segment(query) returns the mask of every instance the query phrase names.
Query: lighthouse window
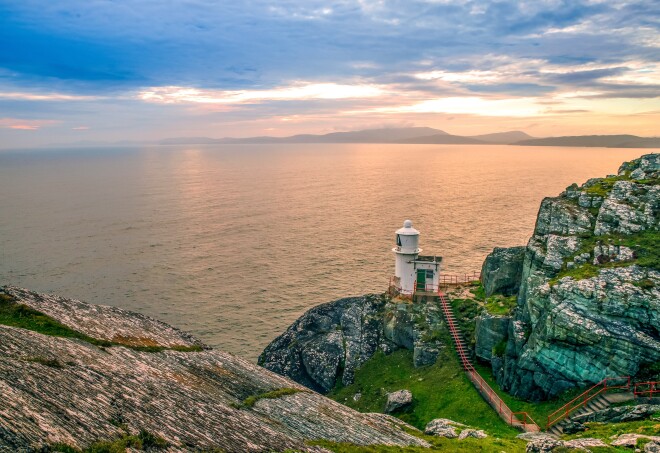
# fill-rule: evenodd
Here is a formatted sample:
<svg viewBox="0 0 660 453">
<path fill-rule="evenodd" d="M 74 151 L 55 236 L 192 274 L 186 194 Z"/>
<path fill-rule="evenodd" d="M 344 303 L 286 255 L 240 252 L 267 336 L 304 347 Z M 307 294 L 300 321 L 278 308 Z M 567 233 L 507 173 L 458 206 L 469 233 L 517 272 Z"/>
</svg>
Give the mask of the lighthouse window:
<svg viewBox="0 0 660 453">
<path fill-rule="evenodd" d="M 431 278 L 432 280 L 434 273 L 434 271 L 432 270 L 426 270 L 426 276 L 427 278 Z"/>
<path fill-rule="evenodd" d="M 396 236 L 396 240 L 397 246 L 401 247 L 402 245 L 400 235 L 397 234 Z"/>
</svg>

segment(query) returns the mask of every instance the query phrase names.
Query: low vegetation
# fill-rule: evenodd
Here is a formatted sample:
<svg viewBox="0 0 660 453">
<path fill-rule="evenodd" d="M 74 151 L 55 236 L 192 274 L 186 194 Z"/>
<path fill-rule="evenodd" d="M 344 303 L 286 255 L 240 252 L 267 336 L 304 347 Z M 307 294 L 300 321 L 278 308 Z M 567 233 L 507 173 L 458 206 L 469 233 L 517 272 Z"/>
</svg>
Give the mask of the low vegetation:
<svg viewBox="0 0 660 453">
<path fill-rule="evenodd" d="M 143 451 L 155 451 L 164 450 L 169 447 L 169 443 L 165 440 L 147 431 L 143 430 L 136 435 L 124 434 L 122 436 L 112 440 L 99 441 L 82 450 L 66 444 L 54 444 L 50 446 L 50 451 L 54 452 L 69 453 L 123 453 L 130 448 Z"/>
<path fill-rule="evenodd" d="M 100 347 L 122 346 L 139 351 L 146 352 L 160 352 L 166 350 L 173 350 L 183 352 L 192 352 L 203 351 L 202 347 L 197 345 L 189 346 L 181 346 L 183 345 L 169 347 L 157 346 L 137 346 L 93 338 L 64 325 L 52 318 L 26 305 L 18 303 L 10 296 L 6 294 L 0 293 L 0 325 L 22 328 L 46 335 L 58 337 L 78 339 Z"/>
<path fill-rule="evenodd" d="M 328 396 L 336 401 L 363 412 L 382 412 L 386 403 L 387 393 L 403 389 L 409 389 L 413 395 L 413 404 L 402 412 L 395 414 L 402 420 L 422 430 L 428 422 L 436 418 L 446 418 L 485 430 L 491 435 L 513 437 L 519 432 L 505 424 L 477 392 L 463 372 L 453 351 L 448 348 L 443 348 L 436 363 L 430 366 L 414 368 L 412 352 L 407 350 L 398 350 L 388 355 L 379 352 L 356 372 L 354 383 L 344 387 L 339 384 Z M 355 394 L 360 394 L 360 398 L 354 398 Z"/>
<path fill-rule="evenodd" d="M 570 401 L 576 396 L 583 392 L 585 389 L 574 389 L 568 391 L 556 398 L 550 400 L 539 402 L 530 402 L 512 396 L 501 389 L 496 382 L 491 370 L 490 366 L 484 364 L 476 363 L 475 367 L 482 377 L 509 407 L 514 412 L 527 412 L 541 428 L 544 428 L 548 415 L 561 407 Z"/>
<path fill-rule="evenodd" d="M 594 422 L 586 423 L 587 430 L 579 433 L 568 435 L 562 435 L 563 439 L 589 438 L 589 437 L 601 439 L 607 443 L 611 442 L 613 437 L 628 433 L 632 433 L 650 436 L 660 436 L 660 413 L 656 413 L 648 419 L 639 421 L 615 423 L 600 423 Z M 638 442 L 638 448 L 645 443 L 649 441 L 641 438 Z M 622 451 L 631 451 L 629 449 Z"/>
<path fill-rule="evenodd" d="M 561 271 L 549 282 L 552 286 L 564 277 L 571 277 L 578 280 L 595 277 L 602 269 L 633 265 L 660 270 L 660 232 L 647 230 L 636 234 L 624 236 L 604 235 L 581 238 L 581 245 L 574 255 L 566 259 Z M 610 261 L 605 257 L 603 262 L 597 265 L 593 265 L 593 249 L 598 245 L 616 245 L 628 247 L 634 251 L 634 260 L 624 262 Z M 571 269 L 568 268 L 568 262 L 574 261 L 575 257 L 585 253 L 590 253 L 590 262 L 578 265 Z M 653 286 L 653 281 L 640 282 L 640 285 Z"/>
<path fill-rule="evenodd" d="M 274 399 L 282 397 L 287 395 L 291 395 L 297 393 L 305 391 L 300 389 L 294 388 L 282 388 L 256 395 L 250 396 L 243 401 L 243 407 L 253 407 L 259 400 L 264 399 Z"/>
<path fill-rule="evenodd" d="M 431 444 L 431 448 L 421 447 L 403 447 L 379 445 L 369 446 L 359 446 L 351 444 L 339 443 L 324 441 L 313 442 L 312 444 L 323 447 L 335 453 L 425 453 L 431 451 L 456 452 L 460 453 L 485 452 L 498 452 L 516 453 L 525 451 L 526 442 L 518 439 L 489 437 L 484 439 L 467 438 L 462 440 L 441 438 L 437 437 L 418 434 L 418 436 L 424 439 Z"/>
</svg>

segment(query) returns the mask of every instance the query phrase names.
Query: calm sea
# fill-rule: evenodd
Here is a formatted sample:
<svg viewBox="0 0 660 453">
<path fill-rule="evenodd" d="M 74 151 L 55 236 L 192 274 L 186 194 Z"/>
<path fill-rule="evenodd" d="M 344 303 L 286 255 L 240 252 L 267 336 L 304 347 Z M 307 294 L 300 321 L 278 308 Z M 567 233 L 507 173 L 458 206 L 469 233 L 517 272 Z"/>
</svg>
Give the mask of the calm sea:
<svg viewBox="0 0 660 453">
<path fill-rule="evenodd" d="M 615 173 L 620 163 L 651 151 L 638 150 L 451 145 L 348 145 L 271 145 L 187 146 L 0 152 L 0 284 L 11 284 L 103 304 L 115 305 L 151 315 L 193 333 L 211 345 L 254 360 L 266 344 L 311 306 L 346 296 L 385 291 L 393 266 L 394 233 L 408 217 L 421 232 L 421 244 L 425 253 L 443 255 L 446 273 L 478 271 L 486 254 L 495 246 L 524 245 L 532 232 L 539 204 L 544 196 L 555 196 L 571 183 Z"/>
</svg>

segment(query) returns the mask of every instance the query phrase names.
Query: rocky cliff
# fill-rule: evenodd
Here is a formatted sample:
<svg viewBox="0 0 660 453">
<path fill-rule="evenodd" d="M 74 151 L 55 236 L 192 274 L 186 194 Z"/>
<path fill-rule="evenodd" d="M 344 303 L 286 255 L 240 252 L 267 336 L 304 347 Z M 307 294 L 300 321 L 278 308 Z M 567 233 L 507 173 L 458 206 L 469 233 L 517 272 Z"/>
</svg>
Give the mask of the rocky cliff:
<svg viewBox="0 0 660 453">
<path fill-rule="evenodd" d="M 12 287 L 2 287 L 0 293 L 0 451 L 12 452 L 49 451 L 71 451 L 75 448 L 89 448 L 101 442 L 124 442 L 123 446 L 181 451 L 272 452 L 288 450 L 305 451 L 326 451 L 319 447 L 309 446 L 308 441 L 321 439 L 359 444 L 426 445 L 424 441 L 405 432 L 400 422 L 381 414 L 361 414 L 326 398 L 290 380 L 222 351 L 208 349 L 194 337 L 153 319 L 113 307 L 96 306 L 73 300 L 39 294 Z"/>
<path fill-rule="evenodd" d="M 547 198 L 542 202 L 534 232 L 524 252 L 516 309 L 508 321 L 506 334 L 497 332 L 507 342 L 492 359 L 493 370 L 500 385 L 511 393 L 529 399 L 545 399 L 572 387 L 596 383 L 606 377 L 643 375 L 653 372 L 660 364 L 660 185 L 660 154 L 650 154 L 621 166 L 617 175 L 590 180 L 581 186 L 572 185 L 556 198 Z M 516 285 L 510 277 L 512 265 L 503 266 L 498 285 L 508 287 Z M 493 337 L 484 331 L 484 338 Z M 492 274 L 499 275 L 496 266 Z"/>
<path fill-rule="evenodd" d="M 498 383 L 510 393 L 528 399 L 546 399 L 572 387 L 590 385 L 612 376 L 648 376 L 660 369 L 660 200 L 660 156 L 651 154 L 621 166 L 617 175 L 589 180 L 581 186 L 574 184 L 557 197 L 545 199 L 541 204 L 534 233 L 526 247 L 498 248 L 486 258 L 482 271 L 484 293 L 478 296 L 469 292 L 451 295 L 457 316 L 470 343 L 474 342 L 476 356 L 491 363 Z M 310 388 L 326 392 L 339 381 L 346 385 L 352 382 L 354 371 L 378 350 L 388 352 L 398 347 L 414 350 L 416 365 L 433 363 L 448 334 L 436 303 L 409 304 L 379 295 L 344 299 L 317 307 L 307 312 L 263 351 L 259 363 Z M 470 310 L 481 312 L 472 326 Z"/>
<path fill-rule="evenodd" d="M 434 302 L 416 305 L 406 301 L 393 299 L 386 295 L 367 295 L 342 299 L 315 307 L 304 314 L 266 348 L 259 358 L 259 364 L 279 374 L 286 376 L 310 388 L 323 392 L 329 391 L 339 382 L 345 385 L 352 383 L 355 370 L 380 350 L 389 353 L 398 348 L 404 348 L 414 351 L 415 366 L 427 365 L 435 362 L 440 348 L 444 347 L 444 342 L 440 341 L 440 335 L 446 332 L 440 307 Z"/>
</svg>

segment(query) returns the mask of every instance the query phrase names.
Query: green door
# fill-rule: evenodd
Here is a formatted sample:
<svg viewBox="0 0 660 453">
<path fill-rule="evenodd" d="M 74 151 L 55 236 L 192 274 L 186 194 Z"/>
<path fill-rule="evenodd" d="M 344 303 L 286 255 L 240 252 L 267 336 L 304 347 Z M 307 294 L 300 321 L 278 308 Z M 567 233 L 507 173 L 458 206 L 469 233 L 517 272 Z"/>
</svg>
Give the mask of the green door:
<svg viewBox="0 0 660 453">
<path fill-rule="evenodd" d="M 426 270 L 421 269 L 417 269 L 417 285 L 416 287 L 418 291 L 425 291 L 426 285 Z"/>
</svg>

